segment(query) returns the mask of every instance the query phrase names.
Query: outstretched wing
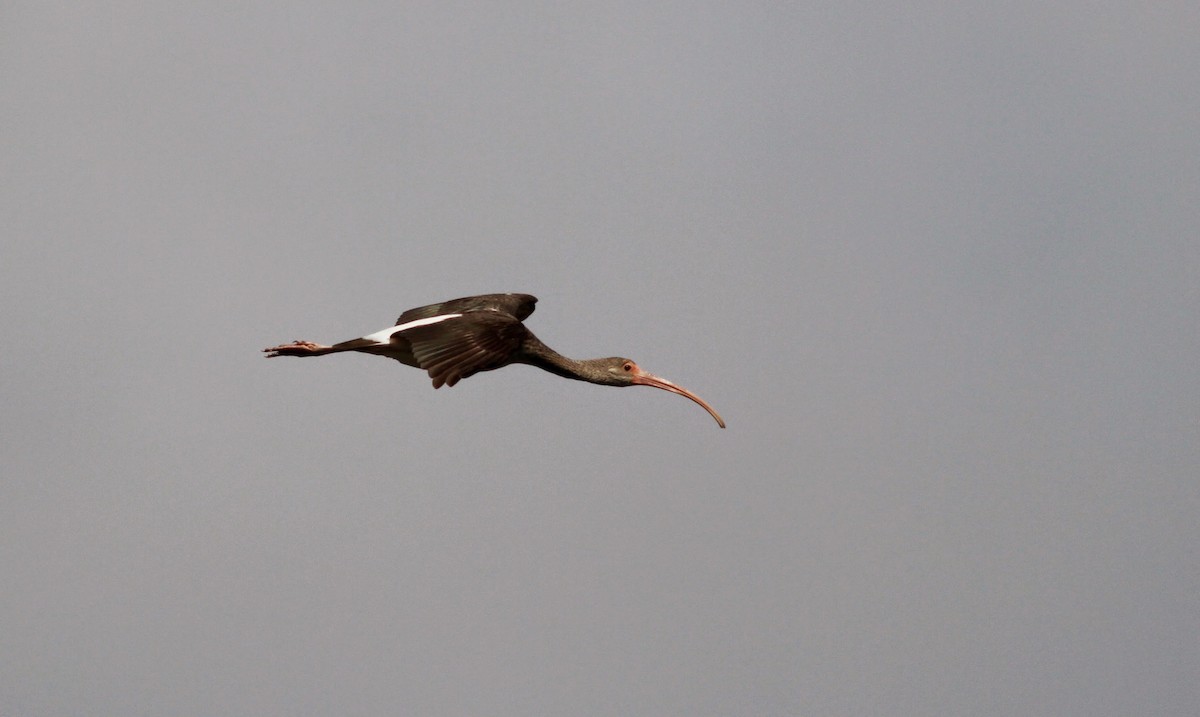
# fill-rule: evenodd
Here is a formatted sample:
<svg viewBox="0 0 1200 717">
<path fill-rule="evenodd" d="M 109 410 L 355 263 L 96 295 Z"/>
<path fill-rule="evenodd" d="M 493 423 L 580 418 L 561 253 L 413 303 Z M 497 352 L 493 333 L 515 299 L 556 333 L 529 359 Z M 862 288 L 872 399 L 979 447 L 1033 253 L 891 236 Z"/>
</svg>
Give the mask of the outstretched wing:
<svg viewBox="0 0 1200 717">
<path fill-rule="evenodd" d="M 521 322 L 533 313 L 537 300 L 534 296 L 526 294 L 506 293 L 508 294 L 490 294 L 459 298 L 407 310 L 396 321 L 397 326 L 417 320 L 448 314 L 464 314 L 470 312 L 490 311 L 508 315 Z"/>
<path fill-rule="evenodd" d="M 443 385 L 452 386 L 462 379 L 481 371 L 496 369 L 508 364 L 526 337 L 527 331 L 519 319 L 510 314 L 493 310 L 467 312 L 436 322 L 415 326 L 398 332 L 411 346 L 412 353 L 420 367 L 428 372 L 435 389 Z"/>
</svg>

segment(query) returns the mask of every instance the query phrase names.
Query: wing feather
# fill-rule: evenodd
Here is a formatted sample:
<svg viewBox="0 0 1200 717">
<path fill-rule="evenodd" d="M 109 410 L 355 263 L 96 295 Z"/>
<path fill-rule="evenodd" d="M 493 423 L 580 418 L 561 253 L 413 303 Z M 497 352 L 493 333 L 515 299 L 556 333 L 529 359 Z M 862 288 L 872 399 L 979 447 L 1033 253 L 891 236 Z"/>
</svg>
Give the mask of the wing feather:
<svg viewBox="0 0 1200 717">
<path fill-rule="evenodd" d="M 459 298 L 407 310 L 399 317 L 396 326 L 416 320 L 452 313 L 464 313 L 480 311 L 489 311 L 503 313 L 522 321 L 533 313 L 537 300 L 534 296 L 526 294 L 511 293 L 507 294 L 490 294 Z"/>
<path fill-rule="evenodd" d="M 460 380 L 479 372 L 499 368 L 511 362 L 514 354 L 521 346 L 527 332 L 521 321 L 509 314 L 491 310 L 464 313 L 460 316 L 436 323 L 415 327 L 399 332 L 412 345 L 412 353 L 418 365 L 428 373 L 435 388 L 454 385 Z M 412 320 L 406 316 L 401 319 Z"/>
</svg>

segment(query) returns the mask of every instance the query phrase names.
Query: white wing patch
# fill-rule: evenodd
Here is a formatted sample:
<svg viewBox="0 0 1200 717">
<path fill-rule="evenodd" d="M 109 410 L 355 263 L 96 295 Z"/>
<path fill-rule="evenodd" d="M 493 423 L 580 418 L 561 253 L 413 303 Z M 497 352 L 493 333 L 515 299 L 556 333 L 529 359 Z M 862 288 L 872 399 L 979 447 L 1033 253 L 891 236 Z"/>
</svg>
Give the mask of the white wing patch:
<svg viewBox="0 0 1200 717">
<path fill-rule="evenodd" d="M 363 339 L 374 341 L 379 344 L 385 345 L 390 343 L 392 336 L 397 333 L 408 329 L 438 323 L 450 319 L 462 316 L 460 313 L 455 313 L 430 317 L 419 319 L 395 326 L 364 336 Z"/>
</svg>

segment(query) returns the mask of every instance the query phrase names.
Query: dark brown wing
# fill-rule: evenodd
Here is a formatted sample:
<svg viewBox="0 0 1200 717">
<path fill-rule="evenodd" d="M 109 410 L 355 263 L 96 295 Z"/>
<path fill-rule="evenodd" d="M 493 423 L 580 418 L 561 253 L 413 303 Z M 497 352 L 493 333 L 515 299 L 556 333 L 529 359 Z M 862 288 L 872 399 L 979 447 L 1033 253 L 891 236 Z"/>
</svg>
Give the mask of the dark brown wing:
<svg viewBox="0 0 1200 717">
<path fill-rule="evenodd" d="M 444 385 L 453 386 L 460 380 L 478 372 L 499 368 L 511 362 L 513 355 L 521 346 L 527 331 L 521 322 L 510 314 L 490 310 L 466 313 L 461 316 L 401 331 L 402 336 L 411 343 L 412 353 L 421 368 L 427 371 L 435 389 Z"/>
<path fill-rule="evenodd" d="M 509 294 L 489 294 L 460 298 L 407 310 L 397 319 L 396 326 L 416 320 L 447 314 L 481 311 L 491 311 L 509 315 L 521 322 L 533 313 L 537 299 L 532 295 L 507 293 Z"/>
</svg>

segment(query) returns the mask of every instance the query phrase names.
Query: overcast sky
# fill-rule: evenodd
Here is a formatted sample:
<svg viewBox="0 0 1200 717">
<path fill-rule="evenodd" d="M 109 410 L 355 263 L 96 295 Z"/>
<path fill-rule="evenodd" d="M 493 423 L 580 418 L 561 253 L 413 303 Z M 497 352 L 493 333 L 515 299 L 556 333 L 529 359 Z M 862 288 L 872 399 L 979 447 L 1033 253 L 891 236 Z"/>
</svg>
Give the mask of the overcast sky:
<svg viewBox="0 0 1200 717">
<path fill-rule="evenodd" d="M 829 3 L 8 2 L 0 12 L 0 361 L 0 714 L 24 715 L 1196 715 L 1200 709 L 1200 17 L 1195 2 Z M 425 373 L 370 355 L 264 361 L 260 348 L 295 339 L 336 342 L 388 327 L 405 308 L 496 290 L 538 295 L 530 329 L 570 357 L 626 356 L 708 399 L 729 423 L 724 432 L 694 403 L 658 390 L 593 387 L 519 365 L 434 391 Z"/>
</svg>

